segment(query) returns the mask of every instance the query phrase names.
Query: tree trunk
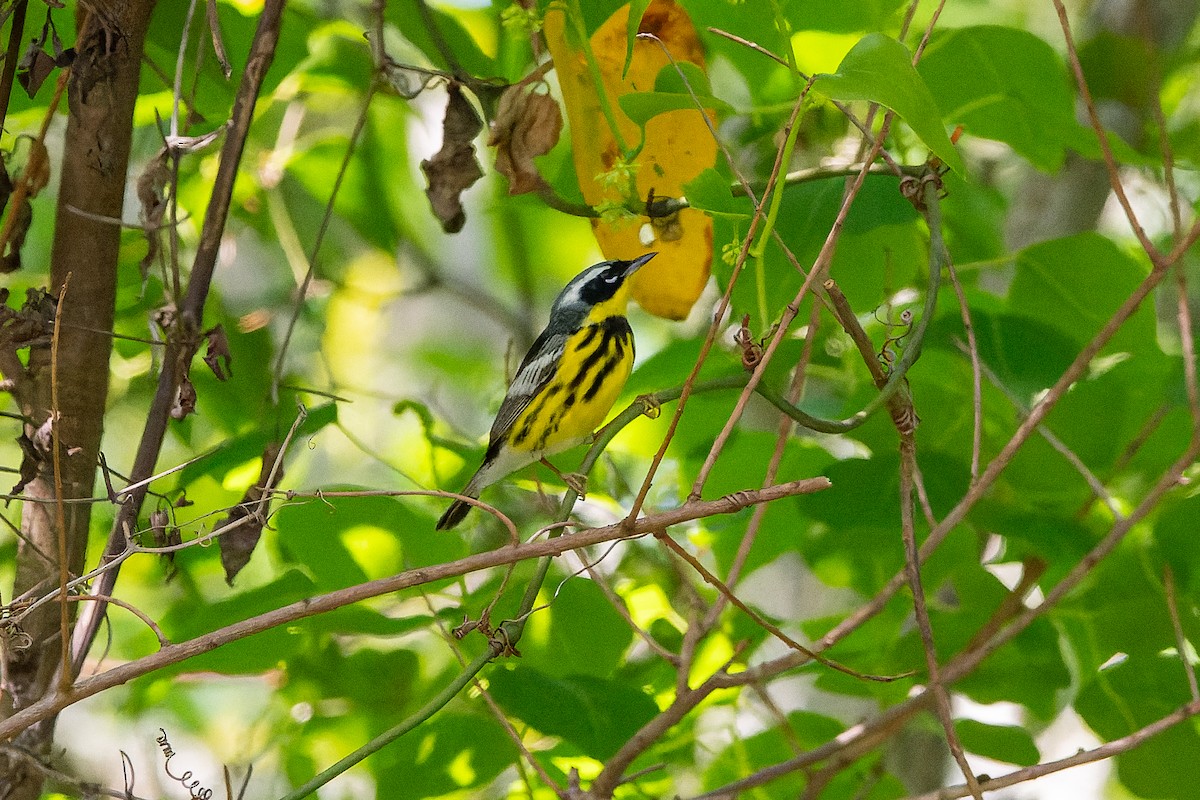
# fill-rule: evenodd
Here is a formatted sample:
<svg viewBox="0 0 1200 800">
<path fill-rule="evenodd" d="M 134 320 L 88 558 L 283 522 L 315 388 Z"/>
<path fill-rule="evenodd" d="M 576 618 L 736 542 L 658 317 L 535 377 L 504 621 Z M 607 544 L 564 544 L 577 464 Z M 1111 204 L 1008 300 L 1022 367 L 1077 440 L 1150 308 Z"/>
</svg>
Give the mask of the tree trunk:
<svg viewBox="0 0 1200 800">
<path fill-rule="evenodd" d="M 69 116 L 65 138 L 51 265 L 52 292 L 67 287 L 57 312 L 58 358 L 54 370 L 58 395 L 58 458 L 63 499 L 91 497 L 94 484 L 108 383 L 112 331 L 121 228 L 98 218 L 122 218 L 134 107 L 137 96 L 143 44 L 154 0 L 129 0 L 90 5 L 77 40 L 77 54 L 68 85 Z M 14 594 L 40 597 L 59 584 L 59 554 L 65 543 L 67 565 L 72 577 L 83 572 L 91 505 L 65 503 L 62 543 L 54 503 L 24 503 Z M 22 627 L 30 646 L 8 652 L 8 685 L 0 709 L 4 717 L 53 690 L 62 660 L 60 606 L 53 602 L 27 617 Z M 37 429 L 52 416 L 51 349 L 48 344 L 31 348 L 27 370 L 13 379 L 24 386 L 14 394 L 23 400 L 27 437 L 38 443 Z M 40 796 L 42 776 L 24 760 L 0 757 L 0 799 L 21 800 Z M 37 473 L 24 490 L 28 496 L 52 500 L 55 496 L 54 453 L 52 444 L 35 445 Z M 54 719 L 22 731 L 14 743 L 33 757 L 42 758 L 50 751 Z"/>
</svg>

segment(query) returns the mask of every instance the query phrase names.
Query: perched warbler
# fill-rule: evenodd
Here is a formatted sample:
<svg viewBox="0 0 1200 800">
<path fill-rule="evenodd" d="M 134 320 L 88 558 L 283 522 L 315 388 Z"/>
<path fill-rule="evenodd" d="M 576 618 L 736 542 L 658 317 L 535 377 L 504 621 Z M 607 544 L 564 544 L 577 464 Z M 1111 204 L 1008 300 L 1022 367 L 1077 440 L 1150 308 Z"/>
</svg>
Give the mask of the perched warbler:
<svg viewBox="0 0 1200 800">
<path fill-rule="evenodd" d="M 547 325 L 523 359 L 504 398 L 492 426 L 484 461 L 460 494 L 476 498 L 484 488 L 523 467 L 585 441 L 609 412 L 627 381 L 634 361 L 634 340 L 631 328 L 625 316 L 629 291 L 628 278 L 657 253 L 648 253 L 631 261 L 613 260 L 593 265 L 573 278 L 555 299 Z M 469 503 L 456 499 L 436 523 L 438 531 L 456 527 L 470 509 Z"/>
</svg>

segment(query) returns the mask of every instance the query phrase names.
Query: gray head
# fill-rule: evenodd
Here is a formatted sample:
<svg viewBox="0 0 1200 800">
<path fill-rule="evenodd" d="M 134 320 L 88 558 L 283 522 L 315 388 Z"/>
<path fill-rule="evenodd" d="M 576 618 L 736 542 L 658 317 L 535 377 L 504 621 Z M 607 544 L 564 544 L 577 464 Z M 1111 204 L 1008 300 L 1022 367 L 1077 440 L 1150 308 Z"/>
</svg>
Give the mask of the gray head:
<svg viewBox="0 0 1200 800">
<path fill-rule="evenodd" d="M 614 260 L 601 262 L 582 271 L 569 282 L 554 301 L 551 312 L 551 322 L 559 320 L 582 321 L 594 306 L 613 298 L 633 273 L 658 253 L 651 252 L 630 261 Z"/>
</svg>

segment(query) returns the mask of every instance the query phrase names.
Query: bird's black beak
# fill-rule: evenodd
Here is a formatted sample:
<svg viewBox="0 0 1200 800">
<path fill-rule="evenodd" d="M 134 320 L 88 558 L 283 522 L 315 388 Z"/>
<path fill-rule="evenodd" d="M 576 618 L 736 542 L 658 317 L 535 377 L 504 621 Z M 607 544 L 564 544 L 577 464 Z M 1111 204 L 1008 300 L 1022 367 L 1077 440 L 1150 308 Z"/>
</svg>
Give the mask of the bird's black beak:
<svg viewBox="0 0 1200 800">
<path fill-rule="evenodd" d="M 627 266 L 623 274 L 624 279 L 630 276 L 642 266 L 656 256 L 658 252 L 649 252 L 631 261 L 627 262 Z"/>
</svg>

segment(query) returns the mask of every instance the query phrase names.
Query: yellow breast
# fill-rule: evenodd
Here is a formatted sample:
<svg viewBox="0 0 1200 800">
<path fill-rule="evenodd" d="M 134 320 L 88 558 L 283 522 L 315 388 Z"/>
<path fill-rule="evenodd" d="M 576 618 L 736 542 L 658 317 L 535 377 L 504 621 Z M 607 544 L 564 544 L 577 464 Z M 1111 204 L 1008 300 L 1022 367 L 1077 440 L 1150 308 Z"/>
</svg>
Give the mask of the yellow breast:
<svg viewBox="0 0 1200 800">
<path fill-rule="evenodd" d="M 600 425 L 620 394 L 630 374 L 634 360 L 634 347 L 632 331 L 625 317 L 618 314 L 590 321 L 567 340 L 558 372 L 514 423 L 509 444 L 512 449 L 552 455 L 582 442 Z"/>
</svg>

